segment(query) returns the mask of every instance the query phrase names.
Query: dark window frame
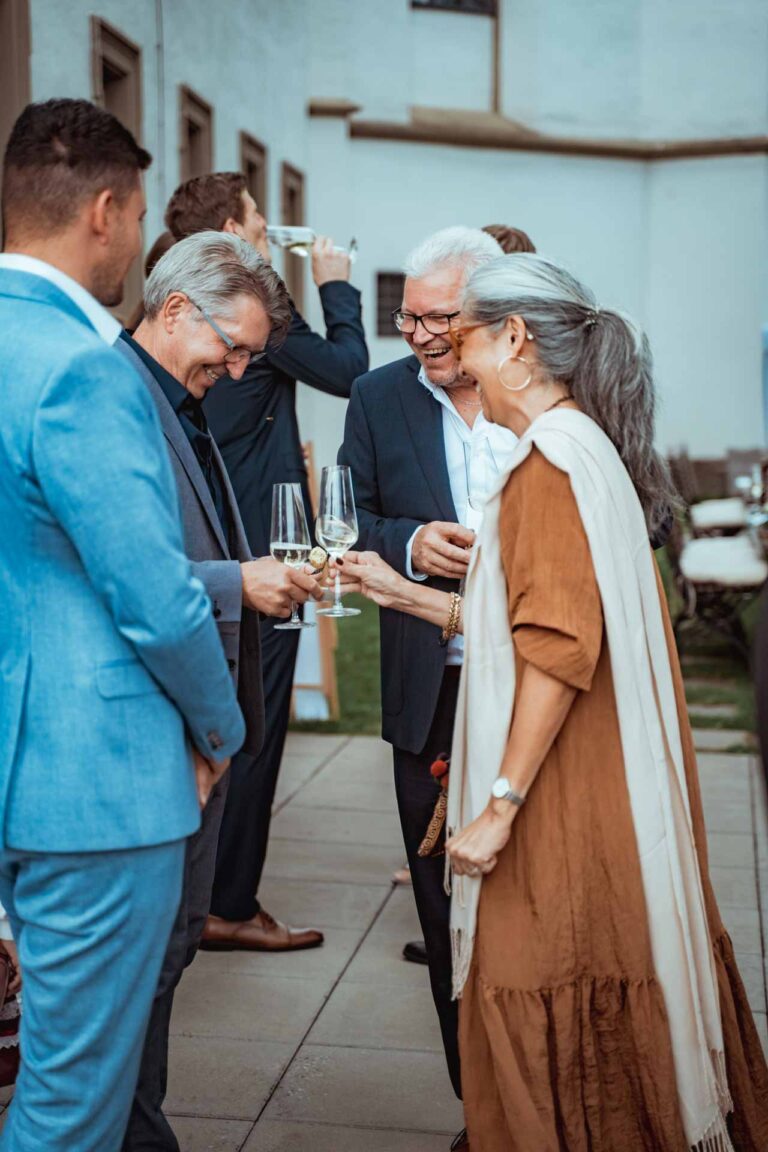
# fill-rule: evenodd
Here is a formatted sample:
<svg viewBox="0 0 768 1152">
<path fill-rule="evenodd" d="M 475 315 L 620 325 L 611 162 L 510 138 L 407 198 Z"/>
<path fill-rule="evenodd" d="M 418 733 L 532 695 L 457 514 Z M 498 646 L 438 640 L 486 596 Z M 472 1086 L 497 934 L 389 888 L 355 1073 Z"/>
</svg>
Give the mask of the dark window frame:
<svg viewBox="0 0 768 1152">
<path fill-rule="evenodd" d="M 282 224 L 305 225 L 306 188 L 304 174 L 294 166 L 287 162 L 283 162 L 281 168 L 281 220 Z M 305 272 L 308 262 L 307 257 L 301 257 L 286 251 L 284 255 L 284 279 L 297 311 L 302 313 L 304 305 L 305 283 Z"/>
<path fill-rule="evenodd" d="M 119 78 L 129 81 L 129 98 L 128 107 L 120 110 L 123 114 L 118 117 L 141 144 L 143 131 L 142 62 L 141 48 L 108 22 L 97 16 L 91 16 L 91 81 L 93 102 L 102 107 L 108 108 L 104 80 L 105 65 Z M 118 114 L 114 108 L 108 109 Z"/>
<path fill-rule="evenodd" d="M 179 85 L 179 171 L 181 184 L 196 176 L 209 174 L 213 169 L 214 143 L 214 111 L 212 106 L 187 85 Z M 201 163 L 194 163 L 191 153 L 188 124 L 192 124 L 202 136 L 202 149 L 205 155 Z"/>
<path fill-rule="evenodd" d="M 268 194 L 268 149 L 260 140 L 241 130 L 240 135 L 240 171 L 245 176 L 248 189 L 256 203 L 259 211 L 264 217 L 268 218 L 267 210 Z M 258 174 L 255 181 L 252 180 L 249 169 L 258 169 Z"/>
<path fill-rule="evenodd" d="M 31 99 L 31 77 L 30 58 L 31 50 L 29 0 L 0 0 L 0 173 L 2 169 L 2 159 L 7 141 L 17 117 Z"/>
<path fill-rule="evenodd" d="M 463 14 L 489 16 L 494 18 L 498 16 L 498 0 L 411 0 L 412 9 L 454 12 Z"/>
<path fill-rule="evenodd" d="M 143 131 L 142 54 L 140 47 L 123 34 L 120 30 L 98 16 L 91 16 L 91 85 L 93 103 L 113 113 L 141 144 Z M 112 311 L 124 322 L 135 311 L 143 292 L 143 262 L 138 257 L 132 264 L 125 278 L 123 301 Z M 108 81 L 105 73 L 111 74 Z"/>
<path fill-rule="evenodd" d="M 378 271 L 376 275 L 376 333 L 378 338 L 401 337 L 392 320 L 392 312 L 401 307 L 405 275 L 398 271 Z"/>
</svg>

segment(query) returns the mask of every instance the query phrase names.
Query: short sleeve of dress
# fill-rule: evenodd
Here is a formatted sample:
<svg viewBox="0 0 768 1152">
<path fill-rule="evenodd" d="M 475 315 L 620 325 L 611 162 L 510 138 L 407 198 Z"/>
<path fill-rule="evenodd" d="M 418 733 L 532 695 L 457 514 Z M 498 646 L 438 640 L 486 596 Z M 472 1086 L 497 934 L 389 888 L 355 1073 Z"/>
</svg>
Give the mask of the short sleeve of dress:
<svg viewBox="0 0 768 1152">
<path fill-rule="evenodd" d="M 535 447 L 528 458 L 513 472 L 503 493 L 500 521 L 501 554 L 507 582 L 510 619 L 516 648 L 523 659 L 550 675 L 579 690 L 589 690 L 602 647 L 603 623 L 600 597 L 587 539 L 567 474 L 554 467 Z"/>
</svg>

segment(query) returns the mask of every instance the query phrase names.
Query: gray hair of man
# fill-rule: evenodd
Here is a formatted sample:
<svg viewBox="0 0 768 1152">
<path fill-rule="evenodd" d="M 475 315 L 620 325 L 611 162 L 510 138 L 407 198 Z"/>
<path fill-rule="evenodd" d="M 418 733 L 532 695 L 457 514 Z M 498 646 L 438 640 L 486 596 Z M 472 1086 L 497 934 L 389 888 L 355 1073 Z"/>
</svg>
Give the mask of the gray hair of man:
<svg viewBox="0 0 768 1152">
<path fill-rule="evenodd" d="M 156 264 L 147 281 L 144 292 L 145 316 L 150 322 L 157 316 L 166 299 L 174 292 L 182 293 L 199 308 L 216 317 L 227 318 L 232 316 L 232 300 L 241 295 L 255 296 L 262 304 L 270 321 L 270 344 L 283 338 L 291 321 L 290 297 L 281 278 L 248 242 L 234 234 L 216 231 L 202 231 L 176 242 Z"/>
<path fill-rule="evenodd" d="M 502 255 L 503 251 L 497 241 L 480 229 L 461 226 L 454 226 L 440 230 L 424 240 L 409 253 L 403 265 L 403 272 L 407 278 L 421 280 L 436 272 L 452 267 L 464 270 L 464 284 L 471 273 L 483 264 Z"/>
<path fill-rule="evenodd" d="M 666 463 L 654 449 L 656 398 L 649 340 L 631 318 L 613 309 L 598 307 L 593 293 L 561 266 L 539 256 L 521 253 L 503 256 L 475 271 L 466 286 L 462 303 L 462 320 L 487 324 L 499 330 L 510 316 L 521 316 L 536 344 L 538 361 L 548 378 L 566 385 L 581 409 L 604 430 L 618 451 L 636 489 L 652 536 L 666 525 L 678 501 Z"/>
</svg>

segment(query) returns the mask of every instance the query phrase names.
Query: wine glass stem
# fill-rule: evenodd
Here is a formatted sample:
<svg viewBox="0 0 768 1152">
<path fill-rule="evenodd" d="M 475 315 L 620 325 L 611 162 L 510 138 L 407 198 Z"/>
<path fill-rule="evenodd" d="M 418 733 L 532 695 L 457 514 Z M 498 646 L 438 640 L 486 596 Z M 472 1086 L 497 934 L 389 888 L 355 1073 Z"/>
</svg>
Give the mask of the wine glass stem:
<svg viewBox="0 0 768 1152">
<path fill-rule="evenodd" d="M 297 624 L 301 623 L 300 619 L 298 615 L 298 603 L 292 600 L 291 607 L 291 617 L 290 622 L 293 624 Z"/>
<path fill-rule="evenodd" d="M 341 608 L 341 593 L 340 572 L 337 565 L 335 575 L 335 595 L 334 608 Z"/>
</svg>

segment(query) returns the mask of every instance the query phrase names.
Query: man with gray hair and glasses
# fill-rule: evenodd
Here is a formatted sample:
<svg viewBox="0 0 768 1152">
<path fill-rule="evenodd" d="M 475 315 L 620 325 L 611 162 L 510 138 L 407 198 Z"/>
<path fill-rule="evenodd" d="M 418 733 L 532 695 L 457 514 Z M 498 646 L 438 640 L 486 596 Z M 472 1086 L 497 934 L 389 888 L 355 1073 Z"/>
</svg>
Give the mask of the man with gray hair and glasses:
<svg viewBox="0 0 768 1152">
<path fill-rule="evenodd" d="M 177 243 L 160 259 L 149 277 L 144 294 L 145 316 L 132 337 L 123 332 L 117 346 L 143 379 L 157 407 L 179 492 L 185 547 L 194 572 L 206 587 L 246 724 L 242 755 L 257 756 L 264 734 L 259 615 L 288 616 L 292 599 L 304 603 L 311 594 L 317 599 L 323 594 L 315 579 L 269 558 L 253 559 L 229 479 L 204 417 L 201 400 L 224 374 L 238 380 L 248 366 L 260 358 L 269 339 L 280 339 L 290 325 L 290 302 L 283 282 L 244 239 L 222 232 L 202 232 Z M 163 965 L 146 1036 L 138 1083 L 123 1148 L 135 1152 L 151 1149 L 178 1152 L 179 1144 L 162 1110 L 167 1080 L 169 1026 L 175 987 L 196 952 L 209 908 L 219 831 L 229 779 L 228 772 L 212 784 L 200 831 L 188 841 L 181 903 Z"/>
<path fill-rule="evenodd" d="M 451 592 L 460 590 L 487 489 L 506 467 L 517 440 L 513 433 L 485 421 L 473 381 L 463 374 L 447 335 L 459 312 L 462 290 L 470 274 L 480 265 L 503 254 L 496 240 L 479 230 L 455 226 L 441 231 L 421 243 L 406 259 L 403 302 L 392 318 L 409 346 L 411 355 L 360 377 L 353 386 L 339 460 L 352 468 L 360 531 L 359 548 L 375 551 L 402 574 Z M 450 751 L 459 675 L 463 652 L 461 636 L 443 642 L 440 629 L 412 616 L 382 608 L 381 639 L 383 737 L 393 744 L 396 794 L 415 897 L 424 937 L 431 982 L 453 1087 L 461 1095 L 457 1032 L 457 1006 L 451 999 L 451 957 L 448 898 L 443 887 L 442 835 L 429 856 L 418 855 L 441 790 L 430 772 L 433 760 Z M 466 1148 L 466 1134 L 461 1132 L 452 1147 Z"/>
</svg>

